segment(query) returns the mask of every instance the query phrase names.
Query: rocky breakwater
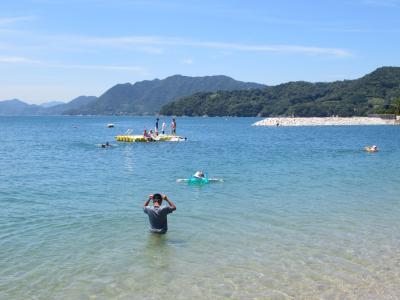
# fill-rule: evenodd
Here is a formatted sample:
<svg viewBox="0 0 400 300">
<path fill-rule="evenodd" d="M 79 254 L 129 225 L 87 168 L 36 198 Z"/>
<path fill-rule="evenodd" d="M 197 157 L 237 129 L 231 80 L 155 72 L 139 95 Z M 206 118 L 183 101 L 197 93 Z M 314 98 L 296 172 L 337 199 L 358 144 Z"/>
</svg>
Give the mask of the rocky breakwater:
<svg viewBox="0 0 400 300">
<path fill-rule="evenodd" d="M 384 119 L 377 117 L 306 117 L 302 118 L 298 117 L 275 117 L 273 118 L 267 118 L 263 120 L 257 122 L 252 125 L 255 126 L 338 126 L 361 125 L 394 125 L 396 120 L 390 120 Z"/>
</svg>

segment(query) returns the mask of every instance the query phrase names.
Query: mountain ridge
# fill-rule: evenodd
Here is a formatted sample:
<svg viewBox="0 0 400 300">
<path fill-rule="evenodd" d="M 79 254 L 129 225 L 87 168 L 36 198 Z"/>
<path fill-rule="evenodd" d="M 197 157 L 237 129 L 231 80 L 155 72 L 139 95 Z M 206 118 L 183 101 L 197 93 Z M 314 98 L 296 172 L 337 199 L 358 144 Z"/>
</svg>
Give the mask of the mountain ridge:
<svg viewBox="0 0 400 300">
<path fill-rule="evenodd" d="M 165 115 L 210 116 L 259 116 L 263 117 L 274 116 L 301 116 L 305 117 L 318 116 L 322 117 L 335 115 L 344 116 L 363 116 L 376 113 L 393 113 L 396 99 L 400 97 L 400 67 L 381 67 L 357 79 L 331 82 L 319 82 L 313 83 L 302 81 L 296 81 L 268 87 L 246 91 L 223 91 L 215 93 L 199 93 L 186 97 L 181 98 L 162 107 L 160 113 Z"/>
<path fill-rule="evenodd" d="M 342 116 L 365 115 L 373 113 L 391 113 L 396 110 L 394 100 L 400 97 L 400 67 L 381 67 L 357 79 L 329 82 L 317 82 L 295 81 L 284 83 L 274 86 L 268 86 L 256 83 L 237 81 L 230 77 L 223 75 L 217 75 L 198 77 L 193 77 L 181 75 L 173 75 L 162 79 L 144 80 L 133 83 L 122 83 L 114 85 L 99 97 L 91 96 L 80 96 L 67 103 L 46 107 L 40 105 L 28 104 L 18 99 L 0 101 L 0 115 L 132 115 L 153 115 L 159 113 L 166 115 L 211 116 L 326 116 L 337 115 Z"/>
<path fill-rule="evenodd" d="M 122 83 L 114 85 L 103 93 L 100 97 L 90 96 L 81 96 L 74 99 L 67 103 L 46 107 L 39 105 L 29 104 L 22 102 L 23 104 L 14 103 L 16 107 L 12 108 L 11 106 L 0 101 L 0 115 L 110 115 L 146 115 L 157 114 L 163 105 L 180 97 L 190 95 L 196 92 L 208 91 L 227 90 L 260 88 L 266 85 L 255 83 L 238 81 L 230 77 L 223 75 L 215 75 L 198 77 L 194 77 L 176 74 L 162 79 L 144 80 L 133 83 Z"/>
<path fill-rule="evenodd" d="M 237 81 L 230 77 L 223 75 L 218 75 L 198 77 L 193 77 L 181 75 L 173 75 L 162 79 L 158 79 L 139 81 L 133 84 L 129 83 L 118 84 L 112 87 L 105 92 L 94 102 L 81 109 L 67 111 L 66 114 L 114 114 L 149 115 L 158 113 L 163 105 L 180 97 L 190 95 L 196 92 L 207 91 L 245 89 L 258 88 L 266 86 L 256 83 Z"/>
</svg>

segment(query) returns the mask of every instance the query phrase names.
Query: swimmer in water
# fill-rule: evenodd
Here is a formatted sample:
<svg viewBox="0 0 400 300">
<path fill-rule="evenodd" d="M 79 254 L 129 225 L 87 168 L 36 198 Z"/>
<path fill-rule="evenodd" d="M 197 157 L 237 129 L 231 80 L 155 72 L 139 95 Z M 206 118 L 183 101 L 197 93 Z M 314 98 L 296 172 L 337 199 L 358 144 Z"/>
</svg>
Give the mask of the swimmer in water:
<svg viewBox="0 0 400 300">
<path fill-rule="evenodd" d="M 200 179 L 205 178 L 205 174 L 201 171 L 196 171 L 194 175 L 193 176 L 193 177 L 198 178 Z"/>
<path fill-rule="evenodd" d="M 178 179 L 175 181 L 180 182 L 186 182 L 190 184 L 203 184 L 215 182 L 224 182 L 224 180 L 223 179 L 213 178 L 208 178 L 208 176 L 202 171 L 196 171 L 190 178 L 186 179 Z"/>
<path fill-rule="evenodd" d="M 365 151 L 370 152 L 378 152 L 378 147 L 375 145 L 371 145 L 373 146 L 366 146 L 364 149 Z"/>
</svg>

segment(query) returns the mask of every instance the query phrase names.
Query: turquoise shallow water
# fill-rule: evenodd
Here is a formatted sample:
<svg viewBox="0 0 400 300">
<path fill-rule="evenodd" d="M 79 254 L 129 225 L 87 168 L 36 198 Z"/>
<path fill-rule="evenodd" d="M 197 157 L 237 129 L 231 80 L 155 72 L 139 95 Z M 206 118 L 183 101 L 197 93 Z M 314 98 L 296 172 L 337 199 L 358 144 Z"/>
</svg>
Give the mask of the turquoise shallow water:
<svg viewBox="0 0 400 300">
<path fill-rule="evenodd" d="M 132 127 L 137 133 L 151 126 L 155 119 L 142 117 L 46 117 L 19 118 L 1 117 L 0 125 L 0 299 L 221 299 L 225 298 L 242 299 L 337 299 L 394 299 L 400 294 L 400 127 L 382 126 L 272 128 L 249 126 L 258 119 L 242 118 L 178 118 L 178 133 L 188 137 L 188 141 L 181 143 L 135 144 L 113 143 L 118 146 L 103 150 L 97 146 Z M 169 233 L 163 236 L 155 236 L 147 233 L 148 221 L 141 207 L 148 194 L 156 192 L 167 193 L 179 209 L 169 217 Z M 185 178 L 198 169 L 206 171 L 213 177 L 223 178 L 225 182 L 198 187 L 176 182 L 176 178 Z M 377 144 L 381 149 L 380 153 L 370 154 L 361 151 L 366 144 Z M 111 130 L 104 126 L 112 121 L 117 126 Z"/>
</svg>

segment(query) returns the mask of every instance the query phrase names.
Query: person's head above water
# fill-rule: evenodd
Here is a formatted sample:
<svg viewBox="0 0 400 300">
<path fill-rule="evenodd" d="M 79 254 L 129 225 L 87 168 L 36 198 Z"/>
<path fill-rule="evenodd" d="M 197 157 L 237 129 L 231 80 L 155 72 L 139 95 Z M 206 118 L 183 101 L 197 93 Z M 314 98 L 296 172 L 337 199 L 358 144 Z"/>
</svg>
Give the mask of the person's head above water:
<svg viewBox="0 0 400 300">
<path fill-rule="evenodd" d="M 203 172 L 201 171 L 196 171 L 194 175 L 193 176 L 197 178 L 204 178 L 205 176 Z"/>
</svg>

